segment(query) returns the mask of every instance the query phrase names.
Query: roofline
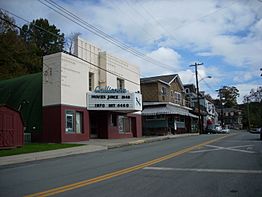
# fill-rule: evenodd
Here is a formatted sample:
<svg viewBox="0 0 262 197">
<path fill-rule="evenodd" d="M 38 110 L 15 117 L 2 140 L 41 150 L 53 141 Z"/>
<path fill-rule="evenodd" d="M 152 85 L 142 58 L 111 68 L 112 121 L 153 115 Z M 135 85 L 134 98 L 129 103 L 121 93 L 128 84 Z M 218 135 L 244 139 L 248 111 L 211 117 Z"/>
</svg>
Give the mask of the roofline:
<svg viewBox="0 0 262 197">
<path fill-rule="evenodd" d="M 190 108 L 185 106 L 181 106 L 181 105 L 170 102 L 151 102 L 145 101 L 147 102 L 143 102 L 143 106 L 147 106 L 160 105 L 170 105 L 178 107 L 189 110 L 193 110 Z"/>
</svg>

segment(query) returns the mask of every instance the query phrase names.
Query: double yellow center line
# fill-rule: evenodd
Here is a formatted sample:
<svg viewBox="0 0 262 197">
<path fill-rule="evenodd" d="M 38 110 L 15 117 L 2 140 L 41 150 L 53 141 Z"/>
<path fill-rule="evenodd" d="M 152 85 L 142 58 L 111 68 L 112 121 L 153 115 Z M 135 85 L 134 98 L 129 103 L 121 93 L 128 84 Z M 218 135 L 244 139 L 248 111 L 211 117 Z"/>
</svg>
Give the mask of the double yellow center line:
<svg viewBox="0 0 262 197">
<path fill-rule="evenodd" d="M 229 136 L 229 135 L 225 136 L 224 136 L 198 144 L 181 150 L 164 156 L 144 163 L 120 170 L 100 176 L 93 178 L 85 180 L 71 184 L 66 185 L 48 190 L 28 195 L 24 196 L 27 197 L 44 197 L 53 195 L 61 193 L 83 187 L 92 184 L 106 180 L 122 175 L 138 170 L 142 169 L 144 168 L 172 158 L 183 154 L 189 152 L 193 150 L 201 147 L 205 145 L 210 144 L 217 141 Z"/>
</svg>

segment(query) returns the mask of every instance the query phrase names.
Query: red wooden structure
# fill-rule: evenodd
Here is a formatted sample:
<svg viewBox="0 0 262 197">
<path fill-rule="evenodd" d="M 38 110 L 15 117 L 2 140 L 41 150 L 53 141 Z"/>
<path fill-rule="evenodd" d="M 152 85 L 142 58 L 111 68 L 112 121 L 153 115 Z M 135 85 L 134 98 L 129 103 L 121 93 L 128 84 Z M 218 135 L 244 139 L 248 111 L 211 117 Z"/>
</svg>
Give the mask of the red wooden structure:
<svg viewBox="0 0 262 197">
<path fill-rule="evenodd" d="M 22 118 L 20 112 L 8 106 L 4 105 L 0 107 L 0 148 L 17 147 L 22 146 L 24 143 L 24 126 Z"/>
</svg>

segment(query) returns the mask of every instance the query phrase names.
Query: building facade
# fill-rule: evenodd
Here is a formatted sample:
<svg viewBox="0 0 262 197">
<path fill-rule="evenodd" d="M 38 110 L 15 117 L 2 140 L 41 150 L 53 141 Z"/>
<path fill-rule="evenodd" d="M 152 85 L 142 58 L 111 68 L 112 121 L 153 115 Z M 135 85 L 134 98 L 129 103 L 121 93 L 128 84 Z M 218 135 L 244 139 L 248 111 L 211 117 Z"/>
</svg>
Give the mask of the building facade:
<svg viewBox="0 0 262 197">
<path fill-rule="evenodd" d="M 197 117 L 189 112 L 190 108 L 186 104 L 186 103 L 183 85 L 178 75 L 174 74 L 175 75 L 168 75 L 145 78 L 141 78 L 141 90 L 143 98 L 143 109 L 142 113 L 143 121 L 143 133 L 146 135 L 165 135 L 171 133 L 175 134 L 179 133 L 194 132 L 192 128 L 192 123 Z"/>
<path fill-rule="evenodd" d="M 242 119 L 242 110 L 235 108 L 221 108 L 217 110 L 219 115 L 219 121 L 224 128 L 237 129 L 241 129 L 243 128 Z"/>
<path fill-rule="evenodd" d="M 206 128 L 217 123 L 218 123 L 218 115 L 216 111 L 215 105 L 214 105 L 212 97 L 209 95 L 205 95 L 205 92 L 200 92 L 199 98 L 200 108 L 201 124 L 203 132 L 205 132 Z M 195 85 L 193 84 L 185 84 L 184 86 L 187 100 L 189 101 L 190 108 L 192 108 L 192 113 L 196 115 L 198 115 L 197 95 Z"/>
<path fill-rule="evenodd" d="M 108 54 L 95 46 L 78 37 L 75 41 L 74 54 L 59 53 L 48 55 L 43 58 L 43 135 L 44 141 L 53 142 L 64 142 L 89 140 L 91 138 L 104 138 L 108 139 L 113 138 L 138 137 L 142 136 L 141 123 L 142 97 L 140 93 L 140 87 L 139 70 L 137 66 L 128 63 L 120 59 Z"/>
</svg>

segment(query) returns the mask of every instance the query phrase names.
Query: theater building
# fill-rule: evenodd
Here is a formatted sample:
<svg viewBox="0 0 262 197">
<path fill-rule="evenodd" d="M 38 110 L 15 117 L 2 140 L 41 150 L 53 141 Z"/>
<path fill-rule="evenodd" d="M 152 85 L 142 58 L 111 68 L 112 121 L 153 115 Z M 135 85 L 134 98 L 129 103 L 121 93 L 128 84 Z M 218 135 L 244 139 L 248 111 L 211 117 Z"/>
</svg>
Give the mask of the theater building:
<svg viewBox="0 0 262 197">
<path fill-rule="evenodd" d="M 91 138 L 102 138 L 106 139 L 119 138 L 140 137 L 142 134 L 141 117 L 142 103 L 142 97 L 140 93 L 140 76 L 138 66 L 132 65 L 103 51 L 95 46 L 78 37 L 75 41 L 74 54 L 58 53 L 47 55 L 43 59 L 43 140 L 49 142 L 68 142 L 85 141 Z"/>
</svg>

